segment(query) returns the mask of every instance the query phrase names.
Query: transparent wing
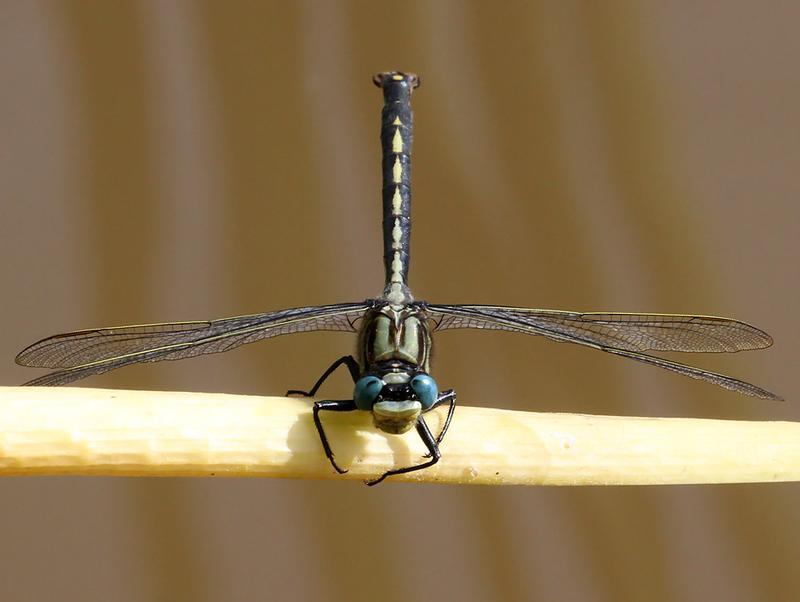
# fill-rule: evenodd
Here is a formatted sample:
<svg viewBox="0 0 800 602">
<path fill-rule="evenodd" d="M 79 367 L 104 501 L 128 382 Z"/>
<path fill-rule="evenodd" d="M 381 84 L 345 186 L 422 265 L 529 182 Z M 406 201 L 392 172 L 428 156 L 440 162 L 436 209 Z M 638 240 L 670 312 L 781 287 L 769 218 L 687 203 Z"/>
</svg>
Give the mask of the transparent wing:
<svg viewBox="0 0 800 602">
<path fill-rule="evenodd" d="M 318 330 L 355 331 L 354 323 L 361 317 L 368 306 L 368 302 L 360 302 L 288 309 L 274 312 L 207 321 L 167 323 L 117 327 L 86 330 L 52 336 L 31 345 L 17 356 L 16 360 L 20 365 L 61 369 L 28 382 L 26 385 L 62 385 L 92 375 L 101 373 L 134 363 L 181 359 L 204 354 L 224 352 L 244 344 L 285 334 Z"/>
<path fill-rule="evenodd" d="M 646 354 L 605 347 L 601 349 L 610 353 L 652 365 L 696 379 L 706 381 L 727 389 L 747 395 L 764 399 L 779 400 L 784 399 L 765 389 L 739 379 L 676 362 Z"/>
<path fill-rule="evenodd" d="M 633 351 L 732 352 L 770 347 L 773 339 L 764 331 L 742 322 L 720 317 L 666 314 L 622 313 L 587 313 L 494 306 L 470 305 L 427 305 L 439 330 L 454 328 L 476 328 L 521 331 L 561 340 L 565 336 L 576 342 L 583 342 Z"/>
<path fill-rule="evenodd" d="M 746 323 L 720 317 L 663 314 L 619 313 L 589 313 L 478 305 L 442 305 L 428 304 L 429 318 L 435 322 L 435 330 L 460 328 L 495 329 L 544 336 L 553 340 L 580 344 L 657 366 L 749 395 L 772 399 L 781 399 L 770 392 L 740 380 L 641 353 L 646 350 L 693 352 L 732 352 L 764 348 L 772 345 L 772 338 L 766 333 Z"/>
</svg>

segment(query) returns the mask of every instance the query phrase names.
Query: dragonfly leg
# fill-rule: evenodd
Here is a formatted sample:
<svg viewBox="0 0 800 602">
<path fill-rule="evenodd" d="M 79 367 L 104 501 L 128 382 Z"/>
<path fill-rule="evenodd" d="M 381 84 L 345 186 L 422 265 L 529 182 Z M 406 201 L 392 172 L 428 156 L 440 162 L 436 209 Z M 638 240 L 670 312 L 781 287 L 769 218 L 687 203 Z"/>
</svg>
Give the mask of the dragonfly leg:
<svg viewBox="0 0 800 602">
<path fill-rule="evenodd" d="M 438 399 L 430 409 L 432 409 L 444 403 L 449 403 L 449 409 L 443 426 L 436 440 L 437 445 L 441 444 L 450 425 L 454 412 L 456 404 L 456 395 L 455 391 L 451 389 L 440 393 Z M 423 456 L 427 458 L 431 457 L 430 453 Z"/>
<path fill-rule="evenodd" d="M 434 438 L 423 417 L 421 416 L 417 419 L 416 429 L 423 442 L 429 451 L 428 455 L 431 459 L 421 464 L 387 471 L 378 478 L 365 482 L 369 486 L 374 486 L 386 479 L 387 477 L 399 474 L 407 473 L 427 468 L 437 463 L 441 457 L 441 454 L 437 442 Z"/>
<path fill-rule="evenodd" d="M 339 467 L 334 460 L 334 455 L 332 451 L 320 419 L 318 414 L 321 410 L 342 412 L 353 411 L 357 409 L 353 400 L 330 400 L 326 401 L 315 402 L 313 406 L 313 419 L 326 455 L 331 464 L 339 474 L 343 474 L 349 471 Z"/>
<path fill-rule="evenodd" d="M 350 355 L 338 358 L 322 375 L 308 392 L 300 390 L 291 390 L 287 391 L 286 396 L 295 395 L 306 397 L 313 397 L 324 382 L 337 368 L 343 364 L 347 366 L 355 383 L 359 377 L 359 366 L 355 359 Z"/>
</svg>

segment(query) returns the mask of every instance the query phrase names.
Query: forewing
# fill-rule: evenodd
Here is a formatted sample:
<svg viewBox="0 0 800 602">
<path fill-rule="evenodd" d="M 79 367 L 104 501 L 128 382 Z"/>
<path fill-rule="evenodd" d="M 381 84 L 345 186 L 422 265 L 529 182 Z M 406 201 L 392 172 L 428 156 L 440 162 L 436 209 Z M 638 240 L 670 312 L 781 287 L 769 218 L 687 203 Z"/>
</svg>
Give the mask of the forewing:
<svg viewBox="0 0 800 602">
<path fill-rule="evenodd" d="M 773 339 L 762 330 L 743 322 L 720 317 L 666 314 L 622 313 L 586 313 L 493 306 L 469 305 L 428 305 L 430 316 L 437 323 L 436 330 L 455 328 L 475 328 L 508 330 L 540 335 L 555 339 L 632 351 L 731 352 L 769 347 Z"/>
<path fill-rule="evenodd" d="M 29 346 L 17 356 L 16 361 L 21 365 L 62 369 L 30 381 L 27 385 L 60 385 L 134 363 L 181 359 L 203 354 L 223 352 L 248 343 L 285 334 L 318 330 L 355 331 L 355 321 L 361 317 L 368 306 L 366 302 L 286 309 L 280 311 L 201 322 L 166 323 L 86 330 L 52 336 Z"/>
<path fill-rule="evenodd" d="M 438 305 L 428 304 L 429 317 L 435 324 L 435 330 L 459 328 L 496 329 L 544 336 L 556 341 L 580 344 L 656 366 L 748 395 L 768 399 L 782 399 L 771 392 L 741 380 L 642 353 L 646 350 L 696 352 L 729 352 L 765 348 L 773 343 L 768 334 L 746 323 L 719 317 L 659 314 L 613 313 L 582 313 L 493 306 L 467 305 Z"/>
</svg>

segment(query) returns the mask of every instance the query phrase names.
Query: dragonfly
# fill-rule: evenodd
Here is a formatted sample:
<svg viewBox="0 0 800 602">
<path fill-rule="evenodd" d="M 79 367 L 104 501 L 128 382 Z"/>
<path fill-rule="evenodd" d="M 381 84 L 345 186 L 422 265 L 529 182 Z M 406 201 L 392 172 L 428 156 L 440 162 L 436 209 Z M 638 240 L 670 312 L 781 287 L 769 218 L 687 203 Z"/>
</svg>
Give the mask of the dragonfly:
<svg viewBox="0 0 800 602">
<path fill-rule="evenodd" d="M 358 333 L 356 353 L 336 359 L 308 391 L 290 390 L 287 394 L 314 398 L 325 380 L 340 367 L 347 367 L 355 385 L 351 398 L 313 401 L 312 416 L 324 453 L 334 470 L 343 475 L 347 470 L 338 465 L 321 418 L 323 412 L 370 411 L 375 429 L 399 436 L 414 429 L 428 451 L 417 464 L 389 469 L 366 483 L 373 486 L 392 476 L 431 468 L 442 458 L 440 448 L 456 409 L 456 392 L 451 389 L 441 391 L 430 371 L 433 333 L 455 329 L 498 330 L 544 337 L 551 340 L 581 345 L 711 383 L 742 394 L 767 399 L 781 399 L 777 395 L 748 382 L 667 359 L 645 352 L 733 352 L 766 348 L 774 342 L 766 332 L 738 320 L 712 316 L 639 313 L 582 312 L 487 305 L 437 304 L 415 299 L 408 285 L 411 223 L 411 158 L 413 123 L 410 97 L 421 81 L 414 73 L 393 71 L 376 74 L 372 81 L 382 90 L 384 101 L 381 118 L 384 289 L 379 297 L 356 302 L 294 308 L 207 321 L 178 322 L 91 329 L 55 335 L 30 345 L 15 358 L 20 365 L 55 369 L 25 384 L 43 386 L 62 385 L 132 364 L 180 359 L 227 351 L 245 344 L 282 335 L 313 331 L 342 331 Z M 434 437 L 423 415 L 440 406 L 448 407 L 440 432 Z"/>
</svg>

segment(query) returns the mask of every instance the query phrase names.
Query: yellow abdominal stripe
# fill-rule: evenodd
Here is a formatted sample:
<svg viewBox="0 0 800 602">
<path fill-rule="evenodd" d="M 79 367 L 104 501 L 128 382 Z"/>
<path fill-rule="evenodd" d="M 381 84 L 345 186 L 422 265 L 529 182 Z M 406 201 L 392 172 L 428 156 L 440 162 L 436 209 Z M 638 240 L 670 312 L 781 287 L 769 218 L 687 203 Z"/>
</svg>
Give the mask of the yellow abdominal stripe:
<svg viewBox="0 0 800 602">
<path fill-rule="evenodd" d="M 399 215 L 401 210 L 402 204 L 402 198 L 400 192 L 399 186 L 396 186 L 394 194 L 392 200 L 392 211 L 395 216 Z"/>
<path fill-rule="evenodd" d="M 400 127 L 398 126 L 395 132 L 392 143 L 392 152 L 397 153 L 401 153 L 403 150 L 403 142 L 402 137 L 400 131 Z"/>
<path fill-rule="evenodd" d="M 396 127 L 392 142 L 392 152 L 396 154 L 395 161 L 392 170 L 393 183 L 397 184 L 392 200 L 392 212 L 396 217 L 392 231 L 392 247 L 395 251 L 391 266 L 392 272 L 390 280 L 393 283 L 403 283 L 402 270 L 402 263 L 399 251 L 402 247 L 402 231 L 399 218 L 402 208 L 402 198 L 399 185 L 402 181 L 403 173 L 402 163 L 399 156 L 403 152 L 404 144 L 400 130 L 402 123 L 398 116 L 393 122 Z"/>
</svg>

